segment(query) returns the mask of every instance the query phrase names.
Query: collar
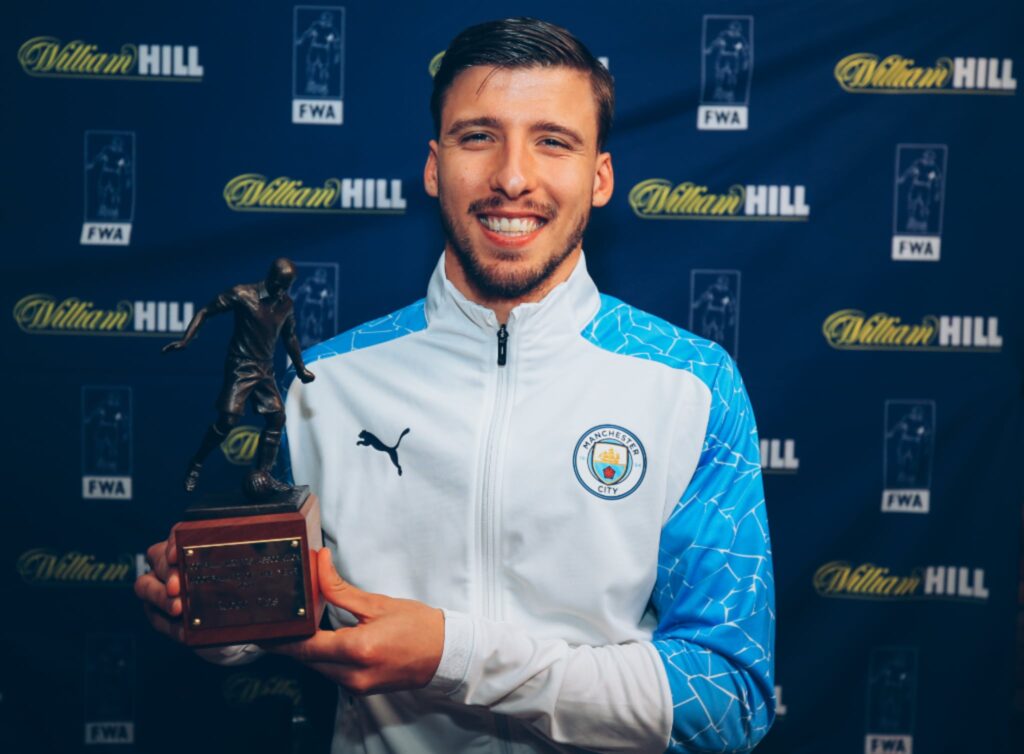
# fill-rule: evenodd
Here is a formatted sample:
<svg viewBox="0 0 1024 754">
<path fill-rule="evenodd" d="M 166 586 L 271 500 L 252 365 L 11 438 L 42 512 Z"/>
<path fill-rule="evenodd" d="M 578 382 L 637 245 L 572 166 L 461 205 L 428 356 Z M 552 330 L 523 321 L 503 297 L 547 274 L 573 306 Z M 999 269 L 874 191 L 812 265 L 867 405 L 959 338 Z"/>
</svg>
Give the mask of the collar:
<svg viewBox="0 0 1024 754">
<path fill-rule="evenodd" d="M 270 297 L 266 287 L 265 281 L 260 281 L 257 285 L 256 291 L 259 299 L 261 301 L 268 299 Z"/>
<path fill-rule="evenodd" d="M 585 255 L 581 253 L 578 263 L 568 278 L 553 289 L 541 301 L 521 304 L 511 310 L 507 326 L 510 338 L 514 339 L 517 353 L 545 351 L 559 347 L 568 339 L 578 337 L 600 308 L 600 294 L 587 271 Z M 497 317 L 492 310 L 469 300 L 446 278 L 443 252 L 431 277 L 426 297 L 425 312 L 428 326 L 455 330 L 466 335 L 492 341 L 498 329 Z"/>
</svg>

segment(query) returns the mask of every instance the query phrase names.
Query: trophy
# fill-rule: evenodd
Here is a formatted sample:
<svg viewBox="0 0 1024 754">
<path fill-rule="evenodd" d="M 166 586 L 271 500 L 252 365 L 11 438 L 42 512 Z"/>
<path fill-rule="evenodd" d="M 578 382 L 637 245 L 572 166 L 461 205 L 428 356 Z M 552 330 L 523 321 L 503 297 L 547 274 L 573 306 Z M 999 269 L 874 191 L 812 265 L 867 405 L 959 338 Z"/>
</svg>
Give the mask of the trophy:
<svg viewBox="0 0 1024 754">
<path fill-rule="evenodd" d="M 317 629 L 324 606 L 317 589 L 316 558 L 312 550 L 322 547 L 319 502 L 306 486 L 293 487 L 274 478 L 272 474 L 285 423 L 284 406 L 274 378 L 273 355 L 280 334 L 302 383 L 312 382 L 315 376 L 305 367 L 296 335 L 293 303 L 288 291 L 296 276 L 294 263 L 281 257 L 273 262 L 264 282 L 237 285 L 225 291 L 196 313 L 182 338 L 163 347 L 164 353 L 185 348 L 207 318 L 231 311 L 234 316 L 234 329 L 225 362 L 223 386 L 216 402 L 218 417 L 208 428 L 184 475 L 184 490 L 191 495 L 197 488 L 204 461 L 241 419 L 249 403 L 264 419 L 253 469 L 244 477 L 240 493 L 209 494 L 186 510 L 185 519 L 174 527 L 182 591 L 184 642 L 191 647 L 312 636 Z"/>
</svg>

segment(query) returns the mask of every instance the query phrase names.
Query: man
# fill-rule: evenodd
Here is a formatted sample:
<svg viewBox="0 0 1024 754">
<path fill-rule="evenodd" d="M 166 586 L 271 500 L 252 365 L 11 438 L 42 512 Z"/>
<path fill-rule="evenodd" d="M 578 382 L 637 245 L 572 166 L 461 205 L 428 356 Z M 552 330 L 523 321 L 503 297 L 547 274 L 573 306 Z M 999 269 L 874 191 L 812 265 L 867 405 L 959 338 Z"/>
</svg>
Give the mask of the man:
<svg viewBox="0 0 1024 754">
<path fill-rule="evenodd" d="M 447 243 L 424 300 L 310 349 L 307 361 L 318 363 L 316 386 L 293 385 L 287 401 L 290 452 L 296 481 L 310 484 L 321 497 L 326 547 L 318 555 L 333 630 L 277 648 L 336 680 L 344 689 L 336 721 L 335 751 L 399 752 L 512 751 L 749 751 L 773 720 L 773 586 L 756 435 L 749 403 L 733 363 L 720 348 L 598 292 L 586 271 L 580 244 L 591 206 L 604 206 L 613 194 L 612 158 L 603 148 L 612 113 L 612 79 L 587 50 L 565 30 L 533 19 L 511 19 L 474 26 L 453 39 L 435 79 L 432 109 L 437 130 L 423 171 L 426 191 L 439 199 Z M 178 576 L 162 542 L 149 549 L 155 573 L 136 584 L 157 628 L 174 636 L 180 608 Z M 218 651 L 220 662 L 243 662 L 257 654 L 249 646 Z M 394 461 L 375 444 L 355 445 L 364 431 L 401 456 Z"/>
<path fill-rule="evenodd" d="M 254 284 L 240 284 L 222 293 L 195 314 L 181 339 L 167 344 L 161 351 L 166 353 L 184 349 L 191 341 L 207 318 L 231 311 L 234 315 L 234 329 L 225 361 L 223 385 L 215 405 L 219 413 L 218 419 L 208 428 L 196 453 L 188 464 L 183 486 L 189 494 L 196 489 L 204 460 L 214 448 L 218 447 L 244 414 L 247 401 L 264 417 L 265 426 L 260 436 L 255 470 L 246 478 L 244 488 L 255 499 L 289 491 L 291 487 L 276 480 L 271 474 L 280 447 L 285 420 L 284 407 L 274 379 L 273 356 L 279 334 L 283 333 L 285 345 L 301 381 L 307 383 L 316 378 L 305 366 L 295 333 L 293 303 L 288 292 L 297 275 L 294 264 L 286 258 L 278 258 L 272 263 L 264 281 Z"/>
<path fill-rule="evenodd" d="M 332 63 L 337 65 L 341 47 L 341 39 L 335 28 L 334 14 L 329 11 L 323 11 L 320 16 L 295 42 L 296 46 L 308 43 L 306 58 L 306 77 L 305 94 L 325 96 L 330 95 Z"/>
<path fill-rule="evenodd" d="M 938 164 L 935 150 L 927 149 L 920 158 L 914 161 L 900 177 L 897 182 L 901 185 L 909 181 L 907 192 L 906 213 L 907 218 L 905 223 L 906 231 L 914 233 L 928 233 L 932 224 L 930 219 L 931 207 L 941 196 L 943 177 Z"/>
<path fill-rule="evenodd" d="M 705 55 L 714 56 L 714 92 L 711 99 L 717 102 L 736 102 L 740 74 L 750 69 L 750 48 L 742 33 L 742 26 L 739 21 L 732 21 L 712 42 L 705 51 Z"/>
<path fill-rule="evenodd" d="M 122 136 L 115 135 L 100 151 L 86 167 L 86 171 L 98 170 L 95 177 L 98 200 L 97 217 L 115 220 L 121 219 L 121 198 L 131 187 L 131 157 L 125 150 Z"/>
</svg>

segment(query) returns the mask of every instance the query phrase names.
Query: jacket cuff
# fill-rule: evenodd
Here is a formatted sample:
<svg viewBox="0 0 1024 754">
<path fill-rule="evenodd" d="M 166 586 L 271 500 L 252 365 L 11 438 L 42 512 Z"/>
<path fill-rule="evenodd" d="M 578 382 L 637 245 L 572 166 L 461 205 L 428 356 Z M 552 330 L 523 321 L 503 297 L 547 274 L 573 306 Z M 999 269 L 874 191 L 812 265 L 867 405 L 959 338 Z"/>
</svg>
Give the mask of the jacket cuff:
<svg viewBox="0 0 1024 754">
<path fill-rule="evenodd" d="M 475 633 L 473 619 L 465 613 L 443 609 L 445 620 L 445 636 L 442 656 L 434 677 L 426 688 L 446 694 L 450 694 L 457 690 L 465 680 L 469 667 L 475 641 Z"/>
</svg>

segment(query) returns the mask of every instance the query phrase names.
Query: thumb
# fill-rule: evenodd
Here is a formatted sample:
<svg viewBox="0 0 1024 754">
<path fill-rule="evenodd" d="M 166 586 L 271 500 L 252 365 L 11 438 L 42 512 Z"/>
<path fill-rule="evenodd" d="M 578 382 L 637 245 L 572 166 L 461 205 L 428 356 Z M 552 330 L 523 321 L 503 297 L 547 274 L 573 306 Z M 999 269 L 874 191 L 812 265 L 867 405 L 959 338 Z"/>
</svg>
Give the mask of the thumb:
<svg viewBox="0 0 1024 754">
<path fill-rule="evenodd" d="M 353 586 L 343 579 L 336 571 L 330 551 L 327 547 L 323 547 L 317 552 L 318 562 L 318 578 L 320 590 L 325 600 L 334 605 L 348 611 L 361 621 L 371 617 L 372 595 Z"/>
</svg>

